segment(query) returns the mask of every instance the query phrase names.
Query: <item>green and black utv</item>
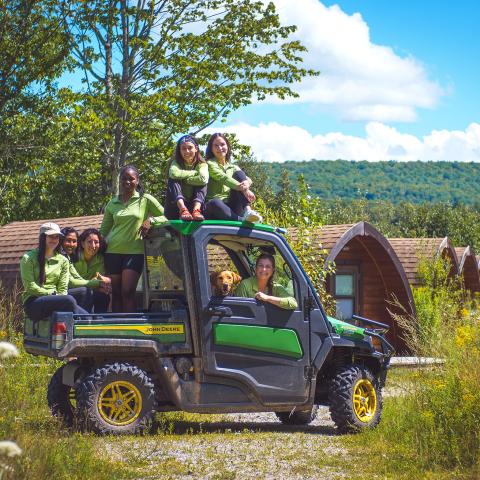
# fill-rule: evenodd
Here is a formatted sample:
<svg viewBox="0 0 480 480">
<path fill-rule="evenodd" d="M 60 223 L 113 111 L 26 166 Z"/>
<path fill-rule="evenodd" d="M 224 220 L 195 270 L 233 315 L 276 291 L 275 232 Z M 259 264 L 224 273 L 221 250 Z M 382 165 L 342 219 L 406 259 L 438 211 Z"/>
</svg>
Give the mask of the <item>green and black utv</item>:
<svg viewBox="0 0 480 480">
<path fill-rule="evenodd" d="M 58 312 L 36 323 L 26 319 L 24 343 L 29 353 L 57 358 L 66 362 L 52 377 L 48 390 L 48 402 L 52 412 L 67 424 L 100 433 L 120 434 L 141 432 L 151 424 L 157 412 L 178 410 L 202 413 L 252 412 L 274 412 L 284 424 L 307 424 L 315 418 L 318 405 L 328 405 L 334 422 L 340 432 L 357 431 L 375 426 L 379 421 L 382 408 L 382 390 L 393 349 L 385 338 L 386 326 L 364 318 L 362 327 L 327 317 L 313 285 L 285 239 L 283 231 L 267 225 L 216 221 L 193 222 L 171 221 L 162 226 L 153 228 L 145 242 L 145 267 L 138 293 L 142 298 L 138 312 L 83 315 Z M 282 283 L 298 301 L 296 310 L 288 310 L 251 298 L 216 295 L 210 281 L 210 273 L 220 270 L 233 270 L 243 278 L 254 275 L 255 258 L 262 252 L 273 254 L 276 260 L 275 282 Z"/>
</svg>

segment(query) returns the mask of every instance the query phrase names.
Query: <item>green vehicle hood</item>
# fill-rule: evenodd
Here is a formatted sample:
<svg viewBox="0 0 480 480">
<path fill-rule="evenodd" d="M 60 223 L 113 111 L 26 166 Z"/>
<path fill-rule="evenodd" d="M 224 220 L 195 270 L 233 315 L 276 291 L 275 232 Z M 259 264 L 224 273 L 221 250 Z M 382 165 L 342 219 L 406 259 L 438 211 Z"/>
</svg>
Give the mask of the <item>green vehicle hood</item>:
<svg viewBox="0 0 480 480">
<path fill-rule="evenodd" d="M 346 337 L 359 339 L 363 339 L 365 335 L 365 329 L 340 320 L 333 317 L 327 316 L 327 318 L 332 327 L 333 331 L 338 335 Z"/>
</svg>

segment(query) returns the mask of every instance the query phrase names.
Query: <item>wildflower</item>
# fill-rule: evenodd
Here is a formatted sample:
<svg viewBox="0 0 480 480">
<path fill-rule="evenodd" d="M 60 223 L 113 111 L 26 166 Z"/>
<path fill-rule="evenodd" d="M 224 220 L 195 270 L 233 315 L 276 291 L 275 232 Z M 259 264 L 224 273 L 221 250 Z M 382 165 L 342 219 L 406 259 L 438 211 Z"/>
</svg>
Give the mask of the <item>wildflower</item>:
<svg viewBox="0 0 480 480">
<path fill-rule="evenodd" d="M 9 441 L 0 441 L 0 455 L 4 455 L 9 457 L 13 457 L 18 456 L 22 454 L 22 451 L 15 442 Z"/>
<path fill-rule="evenodd" d="M 18 352 L 17 348 L 13 345 L 7 342 L 0 342 L 0 359 L 6 359 L 6 358 L 18 356 Z"/>
</svg>

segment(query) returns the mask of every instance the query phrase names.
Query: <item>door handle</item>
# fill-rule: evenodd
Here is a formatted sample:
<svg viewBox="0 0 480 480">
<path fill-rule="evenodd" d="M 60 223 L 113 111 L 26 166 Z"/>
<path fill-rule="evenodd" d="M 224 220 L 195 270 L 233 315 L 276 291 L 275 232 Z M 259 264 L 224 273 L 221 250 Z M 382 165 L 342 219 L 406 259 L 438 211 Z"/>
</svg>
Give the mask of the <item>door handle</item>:
<svg viewBox="0 0 480 480">
<path fill-rule="evenodd" d="M 230 307 L 222 306 L 209 306 L 207 310 L 210 314 L 211 316 L 230 317 L 232 316 L 232 311 Z"/>
</svg>

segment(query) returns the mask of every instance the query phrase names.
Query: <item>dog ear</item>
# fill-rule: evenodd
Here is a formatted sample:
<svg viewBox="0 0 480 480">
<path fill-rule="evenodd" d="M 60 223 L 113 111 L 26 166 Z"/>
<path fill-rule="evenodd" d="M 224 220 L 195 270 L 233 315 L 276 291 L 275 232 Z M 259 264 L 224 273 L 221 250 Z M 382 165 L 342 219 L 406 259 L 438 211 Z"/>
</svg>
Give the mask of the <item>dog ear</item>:
<svg viewBox="0 0 480 480">
<path fill-rule="evenodd" d="M 241 278 L 237 273 L 233 272 L 232 271 L 233 275 L 234 283 L 237 284 L 243 279 Z"/>
<path fill-rule="evenodd" d="M 215 284 L 218 274 L 218 272 L 217 272 L 213 271 L 215 272 L 210 273 L 210 280 L 211 284 Z"/>
</svg>

